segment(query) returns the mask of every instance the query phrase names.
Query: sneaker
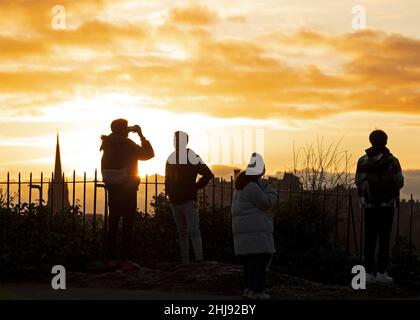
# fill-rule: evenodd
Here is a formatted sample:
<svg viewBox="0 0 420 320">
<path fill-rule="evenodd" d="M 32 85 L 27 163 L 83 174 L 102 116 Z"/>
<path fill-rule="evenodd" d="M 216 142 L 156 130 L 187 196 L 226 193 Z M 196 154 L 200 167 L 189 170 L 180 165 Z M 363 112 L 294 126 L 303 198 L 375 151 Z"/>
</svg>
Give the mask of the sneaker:
<svg viewBox="0 0 420 320">
<path fill-rule="evenodd" d="M 388 284 L 392 284 L 394 282 L 393 278 L 389 276 L 387 272 L 386 271 L 383 273 L 378 272 L 376 277 L 376 281 L 381 283 Z"/>
<path fill-rule="evenodd" d="M 108 261 L 107 262 L 107 269 L 110 271 L 116 271 L 114 270 L 118 269 L 118 262 L 115 260 L 110 260 Z"/>
<path fill-rule="evenodd" d="M 128 260 L 127 260 L 125 261 L 124 261 L 121 268 L 123 272 L 131 272 L 140 268 L 140 266 L 132 261 Z"/>
<path fill-rule="evenodd" d="M 248 293 L 249 295 L 250 291 L 248 288 L 245 288 L 243 293 L 242 296 L 244 298 L 248 298 Z"/>
<path fill-rule="evenodd" d="M 370 273 L 367 273 L 366 276 L 366 283 L 369 284 L 375 283 L 377 280 L 374 274 Z"/>
<path fill-rule="evenodd" d="M 259 292 L 255 292 L 250 290 L 247 296 L 248 299 L 253 300 L 270 300 L 271 298 L 271 296 L 267 293 L 265 291 Z"/>
</svg>

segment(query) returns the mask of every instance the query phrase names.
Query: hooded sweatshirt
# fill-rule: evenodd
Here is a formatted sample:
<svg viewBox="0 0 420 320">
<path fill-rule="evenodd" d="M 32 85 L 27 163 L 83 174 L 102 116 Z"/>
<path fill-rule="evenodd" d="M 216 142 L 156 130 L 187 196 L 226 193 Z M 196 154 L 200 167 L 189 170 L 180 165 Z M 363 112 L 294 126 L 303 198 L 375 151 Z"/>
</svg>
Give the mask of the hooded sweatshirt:
<svg viewBox="0 0 420 320">
<path fill-rule="evenodd" d="M 380 147 L 376 146 L 367 149 L 365 155 L 358 160 L 355 181 L 360 199 L 363 206 L 368 207 L 394 207 L 397 203 L 399 196 L 399 191 L 404 185 L 404 179 L 399 161 L 396 157 L 391 154 L 389 149 L 384 146 Z M 370 191 L 368 180 L 368 167 L 379 172 L 387 170 L 391 170 L 396 190 L 395 191 L 395 195 L 389 199 L 380 203 L 374 203 L 370 198 Z"/>
<path fill-rule="evenodd" d="M 103 153 L 101 164 L 102 175 L 104 182 L 108 185 L 132 184 L 138 186 L 140 182 L 140 179 L 138 175 L 138 160 L 148 160 L 154 157 L 154 151 L 149 141 L 145 139 L 142 140 L 142 146 L 138 145 L 127 137 L 123 137 L 112 133 L 107 136 L 101 136 L 102 144 L 100 149 Z"/>
</svg>

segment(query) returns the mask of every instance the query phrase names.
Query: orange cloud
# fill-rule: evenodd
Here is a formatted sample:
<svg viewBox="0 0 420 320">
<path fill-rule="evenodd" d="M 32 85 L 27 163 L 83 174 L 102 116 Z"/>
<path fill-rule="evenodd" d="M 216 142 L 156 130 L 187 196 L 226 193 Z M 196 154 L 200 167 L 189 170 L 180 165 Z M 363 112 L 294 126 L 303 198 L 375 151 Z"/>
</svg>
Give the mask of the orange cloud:
<svg viewBox="0 0 420 320">
<path fill-rule="evenodd" d="M 17 39 L 9 37 L 0 37 L 0 48 L 6 48 L 6 50 L 0 50 L 0 55 L 3 59 L 8 58 L 14 59 L 32 55 L 40 55 L 48 53 L 48 47 L 44 43 L 40 42 L 35 42 L 31 40 L 25 40 Z"/>
<path fill-rule="evenodd" d="M 25 35 L 45 31 L 51 28 L 52 12 L 52 8 L 57 5 L 64 6 L 69 22 L 77 21 L 85 17 L 91 17 L 95 16 L 103 10 L 107 4 L 112 2 L 112 0 L 92 0 L 88 1 L 80 0 L 62 0 L 58 1 L 54 0 L 19 0 L 15 1 L 0 1 L 0 25 L 3 31 L 14 30 L 23 31 Z"/>
<path fill-rule="evenodd" d="M 169 18 L 172 23 L 178 23 L 196 25 L 206 25 L 211 24 L 215 22 L 220 18 L 216 11 L 211 10 L 204 6 L 195 5 L 195 6 L 186 7 L 180 8 L 175 8 L 171 10 L 169 14 Z"/>
<path fill-rule="evenodd" d="M 45 21 L 37 22 L 36 32 L 29 33 L 23 38 L 18 34 L 0 37 L 0 44 L 4 49 L 0 54 L 0 96 L 13 93 L 13 99 L 7 99 L 10 108 L 41 108 L 50 98 L 52 102 L 71 100 L 75 94 L 105 93 L 110 91 L 123 92 L 133 96 L 142 95 L 165 101 L 164 107 L 177 112 L 199 112 L 220 117 L 231 117 L 313 119 L 341 113 L 372 111 L 418 114 L 420 98 L 418 87 L 420 76 L 419 40 L 372 30 L 348 34 L 334 35 L 310 31 L 304 31 L 289 35 L 279 34 L 231 39 L 212 33 L 212 25 L 224 19 L 215 11 L 203 6 L 197 6 L 169 9 L 167 22 L 160 26 L 137 23 L 105 21 L 94 13 L 106 9 L 107 1 L 94 1 L 85 6 L 86 1 L 63 1 L 81 21 L 77 26 L 59 32 L 45 26 Z M 48 16 L 51 1 L 32 2 L 32 9 Z M 7 10 L 19 7 L 1 4 L 0 17 L 5 17 Z M 31 8 L 26 8 L 19 14 L 33 22 L 29 14 Z M 323 52 L 322 60 L 312 58 L 313 52 Z M 328 70 L 327 64 L 335 61 L 334 73 Z"/>
</svg>

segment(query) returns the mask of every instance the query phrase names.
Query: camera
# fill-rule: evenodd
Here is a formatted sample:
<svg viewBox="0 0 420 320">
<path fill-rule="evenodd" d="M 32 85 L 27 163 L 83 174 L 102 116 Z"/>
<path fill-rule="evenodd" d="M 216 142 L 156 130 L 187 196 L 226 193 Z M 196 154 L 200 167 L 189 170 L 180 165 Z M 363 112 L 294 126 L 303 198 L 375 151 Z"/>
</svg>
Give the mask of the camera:
<svg viewBox="0 0 420 320">
<path fill-rule="evenodd" d="M 136 126 L 129 126 L 128 129 L 129 132 L 135 132 L 136 130 Z"/>
</svg>

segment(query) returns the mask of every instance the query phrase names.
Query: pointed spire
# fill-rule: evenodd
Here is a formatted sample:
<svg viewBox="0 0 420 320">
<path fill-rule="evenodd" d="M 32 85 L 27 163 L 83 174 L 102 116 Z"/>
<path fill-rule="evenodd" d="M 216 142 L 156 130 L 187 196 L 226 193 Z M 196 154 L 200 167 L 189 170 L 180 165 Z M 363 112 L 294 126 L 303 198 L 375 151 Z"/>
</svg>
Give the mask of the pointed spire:
<svg viewBox="0 0 420 320">
<path fill-rule="evenodd" d="M 57 131 L 57 135 L 56 150 L 54 170 L 54 183 L 49 185 L 48 196 L 48 205 L 53 206 L 52 211 L 55 213 L 60 213 L 62 206 L 63 202 L 65 207 L 69 205 L 68 194 L 68 190 L 67 183 L 65 183 L 64 174 L 62 169 L 60 149 L 59 136 L 58 129 Z"/>
<path fill-rule="evenodd" d="M 63 173 L 61 163 L 60 145 L 59 142 L 59 134 L 57 130 L 56 154 L 55 157 L 55 161 L 54 174 L 55 180 L 62 180 L 62 175 Z"/>
</svg>

